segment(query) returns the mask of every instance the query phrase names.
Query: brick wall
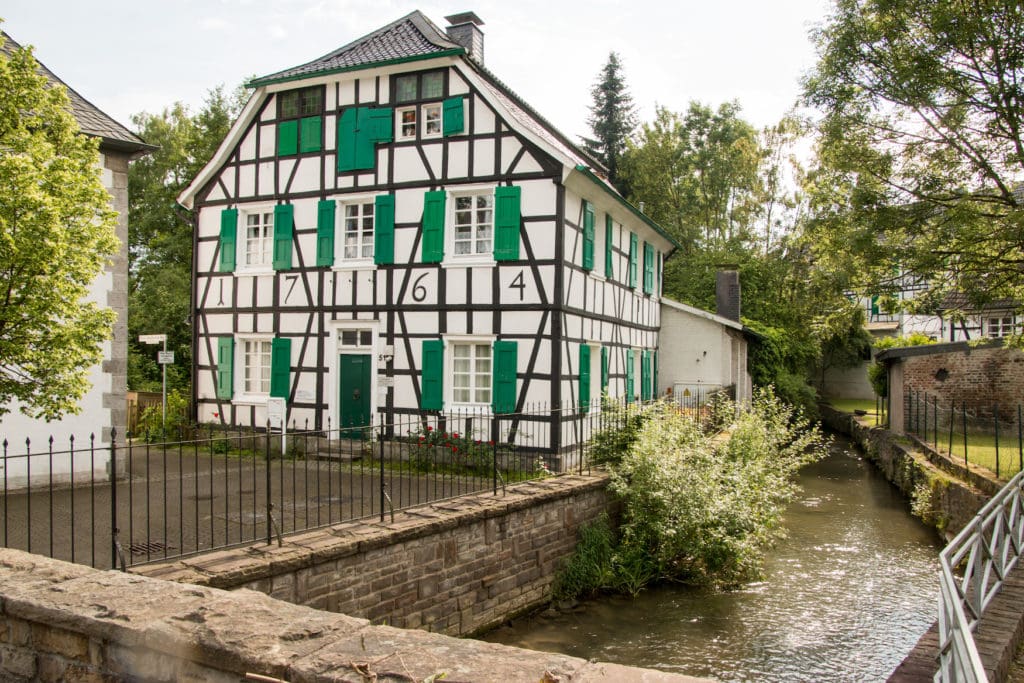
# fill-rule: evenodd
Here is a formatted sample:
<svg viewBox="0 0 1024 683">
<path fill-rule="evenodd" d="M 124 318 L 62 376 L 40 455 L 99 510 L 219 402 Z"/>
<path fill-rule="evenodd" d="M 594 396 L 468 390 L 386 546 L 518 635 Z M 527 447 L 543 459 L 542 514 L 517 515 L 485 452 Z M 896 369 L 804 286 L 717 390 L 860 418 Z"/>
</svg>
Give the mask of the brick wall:
<svg viewBox="0 0 1024 683">
<path fill-rule="evenodd" d="M 550 585 L 559 566 L 575 547 L 579 527 L 609 509 L 606 476 L 565 476 L 509 486 L 506 495 L 481 494 L 433 504 L 396 514 L 393 522 L 356 521 L 287 537 L 283 547 L 256 545 L 135 569 L 149 576 L 228 589 L 251 588 L 288 602 L 369 619 L 377 623 L 463 636 L 479 632 L 548 601 Z"/>
<path fill-rule="evenodd" d="M 1024 401 L 1024 353 L 1017 350 L 997 347 L 956 350 L 934 354 L 910 356 L 903 359 L 905 387 L 911 390 L 925 392 L 932 396 L 938 396 L 941 403 L 966 401 L 973 405 L 985 405 L 997 402 L 1004 406 L 1015 406 Z"/>
<path fill-rule="evenodd" d="M 511 683 L 535 681 L 697 683 L 697 679 L 680 675 L 588 661 L 584 659 L 371 624 L 365 620 L 288 604 L 252 591 L 225 591 L 157 580 L 113 571 L 100 571 L 14 550 L 0 549 L 0 680 L 30 682 L 199 681 L 216 683 L 245 680 L 283 680 L 300 683 L 449 680 Z"/>
</svg>

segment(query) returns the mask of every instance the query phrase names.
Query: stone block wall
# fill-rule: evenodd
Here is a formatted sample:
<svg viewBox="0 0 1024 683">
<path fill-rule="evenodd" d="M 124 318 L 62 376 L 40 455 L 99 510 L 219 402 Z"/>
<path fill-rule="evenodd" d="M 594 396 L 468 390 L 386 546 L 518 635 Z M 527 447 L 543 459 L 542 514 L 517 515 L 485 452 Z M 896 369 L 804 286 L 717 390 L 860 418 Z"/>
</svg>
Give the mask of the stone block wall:
<svg viewBox="0 0 1024 683">
<path fill-rule="evenodd" d="M 113 571 L 101 571 L 8 549 L 0 549 L 0 681 L 166 682 L 224 682 L 247 680 L 280 680 L 295 683 L 386 682 L 435 680 L 525 683 L 538 681 L 696 683 L 696 679 L 675 674 L 587 661 L 571 657 L 370 624 L 365 620 L 284 603 L 257 592 L 242 590 L 230 592 L 157 580 Z"/>
<path fill-rule="evenodd" d="M 260 544 L 134 569 L 144 575 L 227 589 L 249 588 L 295 604 L 347 614 L 402 628 L 414 628 L 461 636 L 480 632 L 547 601 L 552 580 L 561 562 L 570 555 L 576 544 L 579 527 L 609 510 L 606 475 L 572 475 L 521 483 L 508 488 L 504 495 L 480 494 L 427 505 L 395 514 L 394 521 L 362 520 L 288 536 L 282 546 Z"/>
<path fill-rule="evenodd" d="M 951 350 L 941 353 L 908 356 L 902 359 L 905 390 L 925 393 L 932 397 L 938 397 L 940 406 L 948 406 L 951 401 L 961 402 L 966 401 L 971 409 L 983 417 L 991 417 L 990 406 L 997 402 L 1005 412 L 1004 419 L 1016 421 L 1016 406 L 1024 402 L 1024 351 L 999 347 L 981 347 Z M 939 410 L 940 424 L 944 413 Z"/>
</svg>

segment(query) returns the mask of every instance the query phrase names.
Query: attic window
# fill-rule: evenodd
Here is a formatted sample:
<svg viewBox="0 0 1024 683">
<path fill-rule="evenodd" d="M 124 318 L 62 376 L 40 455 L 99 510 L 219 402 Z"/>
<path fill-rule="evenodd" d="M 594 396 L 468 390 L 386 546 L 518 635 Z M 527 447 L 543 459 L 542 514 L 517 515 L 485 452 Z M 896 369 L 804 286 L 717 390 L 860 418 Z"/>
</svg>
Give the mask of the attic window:
<svg viewBox="0 0 1024 683">
<path fill-rule="evenodd" d="M 431 71 L 400 75 L 394 78 L 394 101 L 400 103 L 443 98 L 445 90 L 445 71 L 441 70 Z"/>
<path fill-rule="evenodd" d="M 300 153 L 320 151 L 322 142 L 322 116 L 324 91 L 321 85 L 279 93 L 277 97 L 277 112 L 278 116 L 277 133 L 277 155 L 292 155 Z"/>
</svg>

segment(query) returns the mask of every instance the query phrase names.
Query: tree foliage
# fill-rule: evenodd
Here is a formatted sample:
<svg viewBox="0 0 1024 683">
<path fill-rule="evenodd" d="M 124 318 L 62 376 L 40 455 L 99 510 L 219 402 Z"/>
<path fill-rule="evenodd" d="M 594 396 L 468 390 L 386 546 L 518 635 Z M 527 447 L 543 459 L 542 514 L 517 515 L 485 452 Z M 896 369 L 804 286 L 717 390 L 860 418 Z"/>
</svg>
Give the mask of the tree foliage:
<svg viewBox="0 0 1024 683">
<path fill-rule="evenodd" d="M 132 229 L 129 248 L 129 386 L 136 389 L 158 389 L 161 381 L 160 369 L 155 360 L 156 348 L 138 345 L 138 334 L 168 334 L 168 350 L 174 350 L 176 363 L 167 369 L 170 387 L 184 388 L 188 386 L 191 363 L 191 324 L 190 319 L 192 252 L 192 231 L 190 223 L 174 210 L 176 197 L 213 155 L 228 131 L 243 102 L 244 92 L 241 88 L 229 95 L 220 87 L 209 92 L 201 110 L 193 115 L 183 103 L 176 103 L 159 114 L 139 113 L 132 118 L 141 137 L 160 148 L 152 154 L 134 162 L 129 170 L 129 212 Z"/>
<path fill-rule="evenodd" d="M 584 148 L 602 162 L 609 172 L 609 179 L 612 184 L 617 184 L 619 179 L 619 161 L 625 150 L 627 141 L 635 129 L 637 122 L 634 105 L 625 82 L 619 57 L 616 52 L 610 52 L 608 59 L 591 91 L 592 101 L 588 123 L 594 137 L 583 138 Z"/>
<path fill-rule="evenodd" d="M 65 88 L 48 84 L 29 48 L 14 50 L 9 58 L 0 53 L 0 234 L 0 415 L 9 411 L 14 400 L 27 415 L 52 419 L 79 409 L 78 402 L 89 388 L 88 369 L 102 360 L 102 342 L 109 338 L 116 314 L 86 299 L 91 285 L 117 250 L 116 217 L 100 178 L 98 142 L 83 135 L 71 113 Z"/>
<path fill-rule="evenodd" d="M 932 305 L 953 290 L 963 294 L 970 308 L 1007 296 L 1024 301 L 1024 209 L 1015 191 L 1024 171 L 1024 6 L 1013 0 L 989 0 L 967 3 L 951 0 L 837 0 L 832 15 L 815 34 L 820 60 L 805 82 L 806 100 L 826 113 L 821 123 L 820 166 L 814 181 L 817 219 L 812 226 L 820 265 L 858 274 L 852 284 L 876 294 L 898 290 L 907 279 L 930 284 Z"/>
</svg>

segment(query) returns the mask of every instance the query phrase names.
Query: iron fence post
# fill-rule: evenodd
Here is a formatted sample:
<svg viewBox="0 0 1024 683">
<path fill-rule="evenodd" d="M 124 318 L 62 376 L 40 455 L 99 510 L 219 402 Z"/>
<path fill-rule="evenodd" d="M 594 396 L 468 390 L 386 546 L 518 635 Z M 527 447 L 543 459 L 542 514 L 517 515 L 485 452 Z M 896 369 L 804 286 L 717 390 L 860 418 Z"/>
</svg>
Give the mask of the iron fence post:
<svg viewBox="0 0 1024 683">
<path fill-rule="evenodd" d="M 110 496 L 111 504 L 111 546 L 112 558 L 111 567 L 116 568 L 118 563 L 117 538 L 118 533 L 117 510 L 117 469 L 116 428 L 111 428 L 110 457 L 110 474 L 111 492 Z"/>
<path fill-rule="evenodd" d="M 967 467 L 969 463 L 968 458 L 968 444 L 967 421 L 966 400 L 962 404 L 962 414 L 963 436 L 963 440 L 965 452 L 964 454 L 965 462 L 965 467 Z"/>
<path fill-rule="evenodd" d="M 1018 428 L 1018 442 L 1019 464 L 1019 471 L 1024 471 L 1024 427 L 1022 424 L 1022 405 L 1018 402 L 1018 420 L 1017 424 Z"/>
<path fill-rule="evenodd" d="M 268 546 L 272 544 L 272 496 L 271 488 L 272 486 L 271 461 L 271 424 L 269 418 L 266 424 L 265 443 L 265 487 L 267 511 L 266 530 L 266 542 Z"/>
<path fill-rule="evenodd" d="M 497 438 L 491 439 L 492 447 L 492 457 L 493 461 L 492 476 L 492 481 L 493 495 L 497 496 L 498 474 L 498 455 Z M 498 416 L 494 415 L 492 418 L 491 434 L 496 436 L 498 431 Z"/>
<path fill-rule="evenodd" d="M 999 477 L 1000 464 L 999 441 L 999 421 L 998 402 L 996 401 L 993 405 L 993 419 L 995 443 L 995 456 L 996 476 Z"/>
<path fill-rule="evenodd" d="M 379 445 L 379 450 L 380 468 L 379 466 L 381 491 L 380 500 L 380 521 L 385 522 L 385 511 L 387 492 L 387 487 L 385 479 L 384 449 L 383 444 L 384 420 L 383 413 L 379 417 L 380 434 Z"/>
</svg>

